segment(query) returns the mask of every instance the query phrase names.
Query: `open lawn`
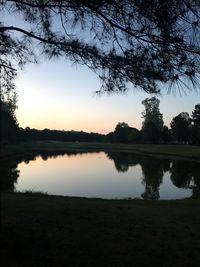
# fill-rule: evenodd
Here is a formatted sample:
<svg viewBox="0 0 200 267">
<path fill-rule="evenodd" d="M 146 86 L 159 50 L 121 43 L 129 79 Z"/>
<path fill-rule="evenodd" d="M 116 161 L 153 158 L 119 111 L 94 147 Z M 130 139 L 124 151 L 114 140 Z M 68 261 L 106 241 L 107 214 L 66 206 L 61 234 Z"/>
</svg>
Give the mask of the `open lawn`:
<svg viewBox="0 0 200 267">
<path fill-rule="evenodd" d="M 158 201 L 126 200 L 106 200 L 62 197 L 25 193 L 2 193 L 2 255 L 1 262 L 5 262 L 2 266 L 49 266 L 123 266 L 199 266 L 200 260 L 200 200 Z"/>
<path fill-rule="evenodd" d="M 200 146 L 182 145 L 176 145 L 142 144 L 121 144 L 99 143 L 88 143 L 68 142 L 46 141 L 39 141 L 35 142 L 26 142 L 14 145 L 8 145 L 1 149 L 0 156 L 2 158 L 18 155 L 24 154 L 44 152 L 53 152 L 57 153 L 62 152 L 62 153 L 72 151 L 108 151 L 129 152 L 147 154 L 152 154 L 167 157 L 167 156 L 174 157 L 182 157 L 198 161 L 200 161 Z"/>
</svg>

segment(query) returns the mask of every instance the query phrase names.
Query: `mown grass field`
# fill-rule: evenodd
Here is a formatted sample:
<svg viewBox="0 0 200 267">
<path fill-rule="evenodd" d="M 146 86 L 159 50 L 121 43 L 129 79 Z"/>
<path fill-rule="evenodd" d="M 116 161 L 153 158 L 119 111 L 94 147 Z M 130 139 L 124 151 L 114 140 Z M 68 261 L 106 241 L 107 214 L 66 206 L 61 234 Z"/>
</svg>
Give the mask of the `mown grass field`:
<svg viewBox="0 0 200 267">
<path fill-rule="evenodd" d="M 26 142 L 18 144 L 12 145 L 8 145 L 1 149 L 0 156 L 2 158 L 13 156 L 20 154 L 34 153 L 45 152 L 62 152 L 62 153 L 70 151 L 110 151 L 127 152 L 147 154 L 152 154 L 160 156 L 165 156 L 165 157 L 169 156 L 174 157 L 182 157 L 198 161 L 200 161 L 200 146 L 182 145 L 177 145 L 143 144 L 121 144 L 99 143 L 88 143 L 68 142 L 46 141 L 39 141 L 35 142 Z"/>
<path fill-rule="evenodd" d="M 2 251 L 1 266 L 114 266 L 199 266 L 200 258 L 200 200 L 158 201 L 126 200 L 110 200 L 75 198 L 52 196 L 36 194 L 16 193 L 2 193 L 2 230 L 1 237 Z"/>
</svg>

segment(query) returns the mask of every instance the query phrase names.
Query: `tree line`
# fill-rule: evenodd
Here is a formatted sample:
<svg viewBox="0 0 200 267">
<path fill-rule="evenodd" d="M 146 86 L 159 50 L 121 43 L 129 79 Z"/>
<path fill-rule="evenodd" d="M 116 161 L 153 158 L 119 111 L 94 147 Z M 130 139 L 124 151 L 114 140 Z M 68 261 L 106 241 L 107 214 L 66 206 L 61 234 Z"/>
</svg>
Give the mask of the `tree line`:
<svg viewBox="0 0 200 267">
<path fill-rule="evenodd" d="M 29 141 L 50 140 L 57 141 L 80 142 L 103 142 L 104 135 L 97 133 L 92 132 L 88 133 L 83 131 L 74 131 L 54 130 L 46 129 L 40 130 L 28 127 L 25 128 L 19 127 L 15 114 L 11 110 L 7 104 L 3 103 L 3 107 L 1 111 L 1 127 L 2 125 L 1 133 L 1 142 L 3 145 L 9 143 L 16 143 Z"/>
<path fill-rule="evenodd" d="M 170 128 L 164 125 L 163 116 L 160 112 L 159 106 L 160 102 L 155 96 L 151 98 L 147 98 L 141 102 L 144 106 L 144 110 L 142 113 L 143 121 L 141 130 L 131 127 L 126 122 L 119 122 L 116 126 L 114 131 L 105 135 L 93 132 L 89 133 L 81 131 L 65 131 L 45 129 L 44 130 L 32 129 L 28 127 L 24 128 L 19 127 L 15 114 L 16 105 L 15 101 L 2 102 L 1 119 L 2 124 L 1 135 L 1 139 L 3 143 L 14 143 L 24 141 L 52 140 L 56 141 L 79 142 L 100 142 L 123 143 L 176 143 L 200 145 L 200 104 L 196 104 L 191 116 L 186 112 L 182 112 L 173 118 L 170 124 Z"/>
<path fill-rule="evenodd" d="M 15 94 L 15 79 L 19 69 L 29 62 L 37 63 L 40 58 L 65 58 L 75 63 L 85 65 L 97 75 L 102 83 L 98 93 L 113 93 L 124 92 L 131 88 L 137 87 L 148 93 L 158 93 L 164 88 L 163 84 L 168 84 L 170 90 L 174 85 L 178 85 L 179 90 L 189 89 L 198 85 L 200 70 L 199 65 L 200 49 L 199 44 L 200 22 L 200 10 L 198 1 L 190 0 L 135 1 L 131 0 L 99 0 L 95 1 L 83 0 L 63 0 L 57 1 L 51 0 L 47 1 L 33 0 L 28 1 L 13 0 L 9 1 L 0 1 L 0 112 L 0 140 L 12 142 L 31 139 L 50 138 L 66 140 L 94 140 L 94 134 L 89 135 L 82 132 L 72 133 L 59 131 L 28 129 L 19 128 L 15 115 L 5 100 L 3 96 Z M 145 122 L 141 130 L 132 129 L 131 134 L 127 134 L 126 138 L 119 137 L 119 131 L 128 132 L 124 124 L 117 126 L 114 132 L 102 139 L 114 142 L 167 142 L 171 141 L 199 143 L 199 127 L 193 118 L 188 117 L 186 113 L 180 115 L 169 129 L 162 125 L 162 115 L 157 125 L 144 113 Z M 184 130 L 184 138 L 178 129 L 185 125 L 188 130 Z M 98 141 L 102 138 L 98 136 Z"/>
<path fill-rule="evenodd" d="M 147 98 L 141 102 L 144 105 L 145 109 L 142 113 L 143 121 L 141 130 L 131 127 L 127 123 L 123 122 L 119 122 L 116 126 L 114 131 L 106 135 L 105 141 L 109 142 L 118 143 L 174 143 L 189 144 L 200 145 L 200 104 L 196 104 L 191 116 L 186 112 L 182 112 L 173 118 L 170 124 L 170 128 L 164 125 L 163 116 L 160 112 L 159 107 L 160 100 L 155 97 L 151 98 Z"/>
</svg>

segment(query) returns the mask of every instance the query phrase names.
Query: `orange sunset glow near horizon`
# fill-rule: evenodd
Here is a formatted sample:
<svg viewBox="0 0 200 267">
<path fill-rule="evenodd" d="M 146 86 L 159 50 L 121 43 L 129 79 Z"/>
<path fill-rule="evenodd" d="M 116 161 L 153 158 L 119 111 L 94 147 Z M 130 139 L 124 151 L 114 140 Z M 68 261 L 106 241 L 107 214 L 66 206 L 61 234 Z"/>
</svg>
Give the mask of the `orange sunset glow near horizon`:
<svg viewBox="0 0 200 267">
<path fill-rule="evenodd" d="M 26 66 L 24 70 L 19 73 L 19 77 L 16 81 L 18 96 L 18 104 L 17 117 L 20 127 L 28 127 L 42 130 L 46 128 L 60 130 L 70 130 L 90 132 L 96 132 L 104 134 L 114 131 L 115 127 L 118 122 L 127 122 L 129 126 L 141 129 L 143 119 L 141 114 L 144 108 L 141 102 L 146 98 L 152 97 L 154 95 L 147 94 L 138 89 L 130 89 L 126 94 L 97 96 L 94 92 L 98 90 L 101 86 L 97 76 L 84 66 L 73 67 L 70 63 L 62 60 L 56 61 L 47 61 L 41 64 L 31 64 Z M 167 94 L 167 88 L 163 88 L 163 94 L 157 96 L 160 101 L 160 112 L 162 113 L 165 124 L 169 126 L 173 117 L 184 111 L 190 114 L 197 103 L 200 103 L 200 95 L 198 91 L 193 90 L 182 95 L 177 92 L 175 93 Z"/>
</svg>

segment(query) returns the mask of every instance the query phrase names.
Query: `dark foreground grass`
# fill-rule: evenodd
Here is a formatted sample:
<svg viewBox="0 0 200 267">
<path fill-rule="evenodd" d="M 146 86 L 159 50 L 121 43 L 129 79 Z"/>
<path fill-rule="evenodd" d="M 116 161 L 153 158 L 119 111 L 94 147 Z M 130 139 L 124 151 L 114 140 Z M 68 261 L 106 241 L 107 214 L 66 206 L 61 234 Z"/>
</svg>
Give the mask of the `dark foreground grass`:
<svg viewBox="0 0 200 267">
<path fill-rule="evenodd" d="M 162 201 L 120 200 L 107 200 L 60 197 L 37 194 L 5 193 L 2 196 L 2 258 L 3 266 L 74 266 L 115 266 L 168 266 L 200 266 L 200 200 Z"/>
</svg>

